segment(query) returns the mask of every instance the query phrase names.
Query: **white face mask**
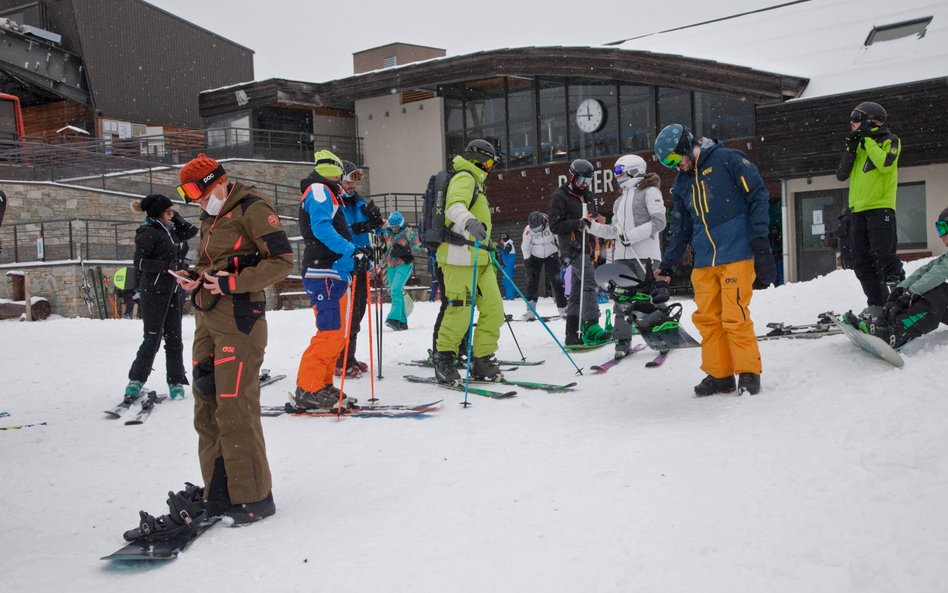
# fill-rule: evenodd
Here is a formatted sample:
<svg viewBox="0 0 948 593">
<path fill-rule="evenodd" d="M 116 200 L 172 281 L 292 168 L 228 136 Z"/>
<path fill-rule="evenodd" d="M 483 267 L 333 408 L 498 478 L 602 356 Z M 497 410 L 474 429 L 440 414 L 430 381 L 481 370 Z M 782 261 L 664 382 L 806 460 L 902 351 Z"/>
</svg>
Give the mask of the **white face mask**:
<svg viewBox="0 0 948 593">
<path fill-rule="evenodd" d="M 624 188 L 635 189 L 644 178 L 645 177 L 627 177 L 619 181 L 620 186 Z"/>
<path fill-rule="evenodd" d="M 212 216 L 216 216 L 220 212 L 225 201 L 220 199 L 213 195 L 209 197 L 207 204 L 205 208 L 205 212 Z"/>
</svg>

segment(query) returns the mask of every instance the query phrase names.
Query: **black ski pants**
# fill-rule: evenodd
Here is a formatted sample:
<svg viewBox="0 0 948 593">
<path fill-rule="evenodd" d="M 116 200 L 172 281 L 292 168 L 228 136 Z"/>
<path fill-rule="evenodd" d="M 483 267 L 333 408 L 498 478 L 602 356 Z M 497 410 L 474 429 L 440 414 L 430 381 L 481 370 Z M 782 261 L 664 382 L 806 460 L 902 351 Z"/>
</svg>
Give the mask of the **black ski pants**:
<svg viewBox="0 0 948 593">
<path fill-rule="evenodd" d="M 140 296 L 140 312 L 143 322 L 143 339 L 128 374 L 129 380 L 146 382 L 152 370 L 153 363 L 163 340 L 166 357 L 166 379 L 169 384 L 188 384 L 183 358 L 182 329 L 182 308 L 184 296 L 182 291 L 176 289 L 174 293 L 141 291 Z"/>
<path fill-rule="evenodd" d="M 884 306 L 888 296 L 887 282 L 897 282 L 904 278 L 902 263 L 896 255 L 897 245 L 897 230 L 895 209 L 873 209 L 852 214 L 849 236 L 854 271 L 861 284 L 869 306 Z"/>
<path fill-rule="evenodd" d="M 900 347 L 909 341 L 934 330 L 942 323 L 948 324 L 948 283 L 943 283 L 923 294 L 908 308 L 898 312 L 890 319 L 896 336 L 896 342 L 895 347 Z"/>
<path fill-rule="evenodd" d="M 555 254 L 545 258 L 531 257 L 524 260 L 524 263 L 528 277 L 527 289 L 525 295 L 528 301 L 533 302 L 537 301 L 541 274 L 545 270 L 546 281 L 552 288 L 553 296 L 558 308 L 564 308 L 567 304 L 564 288 L 564 284 L 560 276 L 559 261 L 559 256 Z"/>
<path fill-rule="evenodd" d="M 363 272 L 354 275 L 355 285 L 355 293 L 352 302 L 352 314 L 349 343 L 348 352 L 348 362 L 349 366 L 353 366 L 354 364 L 357 341 L 361 326 L 361 322 L 367 308 L 368 299 L 367 290 L 367 281 L 366 274 Z M 344 347 L 337 360 L 337 367 L 342 367 L 346 351 Z"/>
</svg>

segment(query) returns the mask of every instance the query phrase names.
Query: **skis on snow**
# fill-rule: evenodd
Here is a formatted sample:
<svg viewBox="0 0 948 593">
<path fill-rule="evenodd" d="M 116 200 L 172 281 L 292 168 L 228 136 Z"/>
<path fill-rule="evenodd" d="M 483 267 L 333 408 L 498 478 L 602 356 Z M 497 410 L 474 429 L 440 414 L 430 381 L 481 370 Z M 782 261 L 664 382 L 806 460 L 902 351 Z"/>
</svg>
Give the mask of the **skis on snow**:
<svg viewBox="0 0 948 593">
<path fill-rule="evenodd" d="M 483 384 L 472 381 L 467 390 L 469 393 L 495 399 L 503 399 L 515 397 L 517 393 L 516 391 L 502 391 L 489 389 L 477 386 Z M 439 383 L 435 377 L 422 377 L 410 375 L 405 375 L 404 379 L 410 382 L 427 384 L 436 386 L 454 391 L 465 392 L 465 388 L 463 384 L 453 385 Z"/>
<path fill-rule="evenodd" d="M 612 358 L 601 364 L 590 366 L 590 370 L 594 371 L 595 374 L 603 374 L 605 373 L 614 366 L 638 352 L 645 349 L 645 345 L 641 344 L 637 344 L 631 349 L 627 355 L 619 359 Z"/>
<path fill-rule="evenodd" d="M 260 387 L 263 387 L 277 382 L 287 377 L 287 375 L 283 374 L 275 375 L 271 375 L 269 369 L 261 369 L 259 377 Z"/>
<path fill-rule="evenodd" d="M 652 360 L 646 363 L 645 366 L 647 368 L 655 368 L 660 367 L 664 363 L 671 351 L 672 350 L 663 350 Z"/>
<path fill-rule="evenodd" d="M 297 416 L 320 417 L 343 417 L 380 418 L 425 417 L 427 414 L 438 411 L 443 399 L 428 403 L 415 405 L 409 404 L 385 404 L 369 406 L 357 406 L 348 408 L 340 414 L 337 410 L 325 409 L 302 409 L 288 402 L 282 406 L 261 406 L 261 417 L 275 417 L 287 414 Z"/>
<path fill-rule="evenodd" d="M 142 399 L 141 408 L 135 416 L 125 422 L 125 425 L 139 425 L 144 423 L 150 416 L 156 405 L 167 399 L 167 396 L 163 394 L 160 395 L 153 391 L 151 391 Z"/>
<path fill-rule="evenodd" d="M 126 396 L 121 403 L 110 409 L 104 411 L 108 418 L 115 419 L 121 418 L 135 403 L 141 401 L 142 409 L 136 416 L 136 420 L 141 415 L 140 422 L 129 421 L 125 424 L 140 424 L 144 422 L 150 414 L 155 404 L 165 400 L 167 395 L 160 395 L 153 391 L 142 391 L 141 395 L 136 398 Z M 147 405 L 147 413 L 143 414 L 146 410 Z"/>
</svg>

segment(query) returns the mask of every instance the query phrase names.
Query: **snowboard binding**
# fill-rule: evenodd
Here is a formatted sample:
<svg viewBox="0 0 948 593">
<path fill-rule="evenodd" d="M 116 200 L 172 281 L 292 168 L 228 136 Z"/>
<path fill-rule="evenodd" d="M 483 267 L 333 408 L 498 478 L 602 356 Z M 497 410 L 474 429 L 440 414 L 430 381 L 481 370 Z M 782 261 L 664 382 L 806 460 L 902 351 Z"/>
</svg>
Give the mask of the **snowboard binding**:
<svg viewBox="0 0 948 593">
<path fill-rule="evenodd" d="M 168 496 L 169 513 L 156 518 L 143 510 L 140 513 L 139 527 L 125 532 L 123 536 L 126 541 L 163 541 L 196 531 L 198 526 L 208 518 L 205 502 L 203 498 L 204 489 L 187 482 L 185 489 L 176 493 L 169 491 Z"/>
</svg>

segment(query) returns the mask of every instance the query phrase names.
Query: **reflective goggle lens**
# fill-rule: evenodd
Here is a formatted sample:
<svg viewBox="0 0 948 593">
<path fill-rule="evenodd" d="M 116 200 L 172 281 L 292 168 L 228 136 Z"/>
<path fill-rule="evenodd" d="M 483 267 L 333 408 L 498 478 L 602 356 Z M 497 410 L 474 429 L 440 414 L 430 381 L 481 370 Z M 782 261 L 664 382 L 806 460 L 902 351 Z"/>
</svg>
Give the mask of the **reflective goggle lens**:
<svg viewBox="0 0 948 593">
<path fill-rule="evenodd" d="M 948 235 L 948 221 L 939 219 L 935 221 L 935 227 L 939 237 L 943 237 Z"/>
<path fill-rule="evenodd" d="M 622 164 L 618 164 L 614 166 L 614 173 L 617 177 L 622 175 L 625 174 L 625 168 Z"/>
<path fill-rule="evenodd" d="M 489 171 L 494 167 L 496 163 L 495 159 L 491 158 L 489 158 L 483 162 L 483 164 L 487 171 Z"/>
<path fill-rule="evenodd" d="M 364 176 L 362 169 L 357 169 L 343 176 L 343 180 L 349 182 L 358 182 L 362 180 Z"/>
<path fill-rule="evenodd" d="M 578 176 L 577 175 L 574 179 L 576 184 L 579 185 L 588 185 L 592 182 L 592 177 Z"/>
<path fill-rule="evenodd" d="M 675 168 L 681 163 L 683 159 L 683 155 L 673 152 L 662 159 L 661 162 L 664 166 L 671 168 Z"/>
<path fill-rule="evenodd" d="M 203 189 L 198 182 L 192 181 L 180 185 L 176 188 L 181 198 L 187 202 L 191 202 L 199 200 L 203 192 Z"/>
<path fill-rule="evenodd" d="M 864 112 L 857 111 L 853 111 L 850 115 L 850 121 L 854 123 L 862 121 L 865 116 Z"/>
</svg>

